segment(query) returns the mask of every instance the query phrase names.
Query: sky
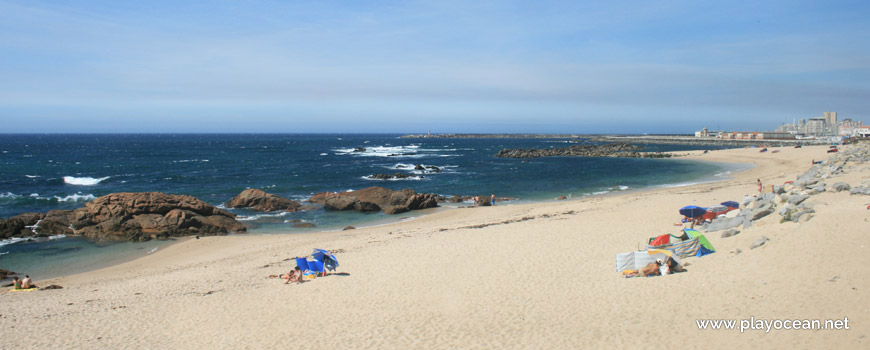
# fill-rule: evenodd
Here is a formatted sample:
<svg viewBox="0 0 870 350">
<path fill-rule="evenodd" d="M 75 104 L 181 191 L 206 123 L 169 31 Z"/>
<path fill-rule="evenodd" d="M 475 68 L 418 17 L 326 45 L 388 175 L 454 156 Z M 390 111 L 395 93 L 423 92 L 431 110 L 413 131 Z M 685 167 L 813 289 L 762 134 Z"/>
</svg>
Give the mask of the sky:
<svg viewBox="0 0 870 350">
<path fill-rule="evenodd" d="M 0 133 L 62 133 L 169 132 L 202 133 L 246 132 L 315 133 L 421 133 L 481 132 L 504 133 L 689 133 L 699 129 L 752 131 L 771 130 L 782 123 L 835 111 L 840 118 L 870 121 L 870 1 L 465 1 L 14 1 L 0 0 Z"/>
</svg>

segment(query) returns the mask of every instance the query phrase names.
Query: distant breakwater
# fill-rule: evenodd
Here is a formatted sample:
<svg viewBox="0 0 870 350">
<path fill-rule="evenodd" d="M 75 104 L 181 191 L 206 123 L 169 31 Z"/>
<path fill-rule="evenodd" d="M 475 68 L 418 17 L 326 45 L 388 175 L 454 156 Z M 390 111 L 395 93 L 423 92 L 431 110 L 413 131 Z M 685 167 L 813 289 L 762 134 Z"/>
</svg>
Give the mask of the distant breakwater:
<svg viewBox="0 0 870 350">
<path fill-rule="evenodd" d="M 787 146 L 821 144 L 827 142 L 812 140 L 741 140 L 694 137 L 690 135 L 618 135 L 564 134 L 410 134 L 399 137 L 405 139 L 414 139 L 418 138 L 429 139 L 554 139 L 586 139 L 590 141 L 611 143 L 615 142 L 622 143 L 647 144 L 688 145 L 737 147 L 758 146 Z"/>
<path fill-rule="evenodd" d="M 577 145 L 569 147 L 559 148 L 529 149 L 504 149 L 495 154 L 494 157 L 509 158 L 532 158 L 558 156 L 585 157 L 613 157 L 636 158 L 670 158 L 673 154 L 666 153 L 638 152 L 642 147 L 626 143 L 611 143 L 600 145 Z"/>
<path fill-rule="evenodd" d="M 660 144 L 683 145 L 716 146 L 738 147 L 757 146 L 788 146 L 816 144 L 820 143 L 813 140 L 733 140 L 710 138 L 700 138 L 688 136 L 617 136 L 596 136 L 590 137 L 590 141 L 603 142 L 620 142 L 638 144 Z"/>
<path fill-rule="evenodd" d="M 494 139 L 568 139 L 587 138 L 592 136 L 590 135 L 576 134 L 407 134 L 399 137 L 405 139 L 427 138 L 434 139 L 485 139 L 489 138 Z"/>
</svg>

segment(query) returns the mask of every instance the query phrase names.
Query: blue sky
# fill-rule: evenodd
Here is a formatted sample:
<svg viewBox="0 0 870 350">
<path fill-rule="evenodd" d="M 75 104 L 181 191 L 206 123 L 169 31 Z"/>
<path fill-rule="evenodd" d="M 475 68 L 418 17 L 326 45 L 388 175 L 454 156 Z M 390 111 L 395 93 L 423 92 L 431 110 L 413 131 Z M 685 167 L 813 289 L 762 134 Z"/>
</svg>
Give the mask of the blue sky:
<svg viewBox="0 0 870 350">
<path fill-rule="evenodd" d="M 783 122 L 838 111 L 839 117 L 870 121 L 870 2 L 862 1 L 401 1 L 36 1 L 0 1 L 0 132 L 515 132 L 646 133 L 690 132 L 699 129 L 768 130 Z"/>
</svg>

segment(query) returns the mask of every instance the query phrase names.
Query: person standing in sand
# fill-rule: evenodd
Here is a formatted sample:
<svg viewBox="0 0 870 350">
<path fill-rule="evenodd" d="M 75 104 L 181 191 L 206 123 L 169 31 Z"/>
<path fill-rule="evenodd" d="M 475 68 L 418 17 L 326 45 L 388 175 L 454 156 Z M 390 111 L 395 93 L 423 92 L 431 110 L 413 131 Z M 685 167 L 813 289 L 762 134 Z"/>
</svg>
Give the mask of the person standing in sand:
<svg viewBox="0 0 870 350">
<path fill-rule="evenodd" d="M 758 192 L 761 193 L 762 191 L 762 183 L 760 179 L 757 179 Z"/>
<path fill-rule="evenodd" d="M 491 205 L 494 206 L 495 206 L 495 203 L 496 199 L 494 194 L 491 194 Z"/>
</svg>

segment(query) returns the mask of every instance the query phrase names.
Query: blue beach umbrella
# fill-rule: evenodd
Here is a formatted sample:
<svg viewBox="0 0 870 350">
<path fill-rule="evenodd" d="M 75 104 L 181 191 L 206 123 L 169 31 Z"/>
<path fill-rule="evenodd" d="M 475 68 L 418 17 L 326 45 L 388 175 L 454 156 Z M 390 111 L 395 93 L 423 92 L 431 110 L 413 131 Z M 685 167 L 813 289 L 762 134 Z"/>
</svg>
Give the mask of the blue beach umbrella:
<svg viewBox="0 0 870 350">
<path fill-rule="evenodd" d="M 738 202 L 734 201 L 725 201 L 720 204 L 730 208 L 739 208 L 740 204 Z"/>
<path fill-rule="evenodd" d="M 322 263 L 325 268 L 331 271 L 338 267 L 339 265 L 336 257 L 332 254 L 326 250 L 320 249 L 314 249 L 312 256 L 314 259 Z"/>
<path fill-rule="evenodd" d="M 681 208 L 679 211 L 680 214 L 685 216 L 689 218 L 693 218 L 703 216 L 707 211 L 707 209 L 702 207 L 694 206 L 688 206 Z"/>
</svg>

